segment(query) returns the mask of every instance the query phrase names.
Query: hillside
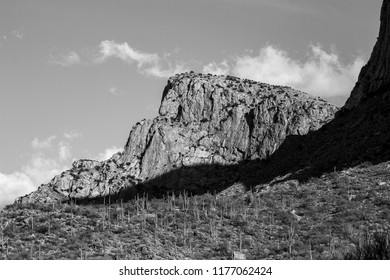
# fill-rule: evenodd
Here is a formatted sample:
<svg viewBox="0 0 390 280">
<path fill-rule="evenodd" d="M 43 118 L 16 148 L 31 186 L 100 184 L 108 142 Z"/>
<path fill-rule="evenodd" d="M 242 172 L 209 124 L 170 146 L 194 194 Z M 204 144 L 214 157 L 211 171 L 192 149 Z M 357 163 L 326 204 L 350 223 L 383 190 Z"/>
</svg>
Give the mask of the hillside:
<svg viewBox="0 0 390 280">
<path fill-rule="evenodd" d="M 241 252 L 249 259 L 334 259 L 357 258 L 355 251 L 359 244 L 364 248 L 364 244 L 375 238 L 374 232 L 385 232 L 389 230 L 390 210 L 390 161 L 377 165 L 366 164 L 339 172 L 328 173 L 318 178 L 313 178 L 305 183 L 292 180 L 270 186 L 261 186 L 254 192 L 246 192 L 241 185 L 237 184 L 218 195 L 207 194 L 189 197 L 184 193 L 178 196 L 169 195 L 162 199 L 138 198 L 122 204 L 102 205 L 48 204 L 17 204 L 10 206 L 2 213 L 1 224 L 3 231 L 3 243 L 0 249 L 0 259 L 17 259 L 231 259 L 234 253 Z"/>
<path fill-rule="evenodd" d="M 390 98 L 388 65 L 390 56 L 388 41 L 390 34 L 390 0 L 383 0 L 379 37 L 370 59 L 363 69 L 346 105 L 340 110 L 324 101 L 286 87 L 274 86 L 227 76 L 217 76 L 186 73 L 170 78 L 163 94 L 159 116 L 152 120 L 144 120 L 136 124 L 131 131 L 123 153 L 117 154 L 105 162 L 83 160 L 75 162 L 71 169 L 58 176 L 35 192 L 20 198 L 1 213 L 2 243 L 0 249 L 0 257 L 10 259 L 224 259 L 238 258 L 239 252 L 249 259 L 390 259 L 389 231 L 390 223 Z"/>
</svg>

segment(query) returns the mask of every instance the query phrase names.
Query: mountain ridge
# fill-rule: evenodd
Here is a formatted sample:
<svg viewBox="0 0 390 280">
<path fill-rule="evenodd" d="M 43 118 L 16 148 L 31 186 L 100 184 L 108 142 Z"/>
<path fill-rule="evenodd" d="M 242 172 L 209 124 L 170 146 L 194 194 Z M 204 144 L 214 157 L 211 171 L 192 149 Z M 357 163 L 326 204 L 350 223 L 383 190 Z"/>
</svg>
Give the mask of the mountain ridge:
<svg viewBox="0 0 390 280">
<path fill-rule="evenodd" d="M 319 98 L 315 98 L 289 87 L 275 86 L 230 76 L 220 76 L 190 73 L 177 74 L 170 78 L 163 92 L 159 115 L 151 120 L 143 120 L 135 124 L 131 130 L 123 152 L 115 155 L 109 160 L 100 162 L 85 160 L 76 161 L 70 170 L 64 172 L 45 185 L 40 186 L 38 191 L 18 199 L 17 202 L 42 202 L 60 199 L 64 201 L 74 199 L 83 200 L 100 198 L 117 194 L 121 192 L 130 197 L 143 190 L 140 185 L 153 179 L 153 187 L 157 193 L 162 189 L 185 190 L 195 193 L 200 189 L 222 189 L 232 183 L 238 175 L 232 174 L 232 179 L 225 183 L 225 178 L 215 178 L 208 172 L 204 174 L 192 167 L 199 165 L 234 165 L 242 161 L 267 159 L 282 143 L 288 135 L 302 135 L 319 128 L 333 118 L 338 108 Z M 173 170 L 187 168 L 186 172 L 160 181 L 155 179 Z"/>
<path fill-rule="evenodd" d="M 384 0 L 382 5 L 380 19 L 380 28 L 378 37 L 369 60 L 366 65 L 362 68 L 358 78 L 358 80 L 343 108 L 346 109 L 350 109 L 356 107 L 361 102 L 373 95 L 390 89 L 390 53 L 389 49 L 390 41 L 390 25 L 389 21 L 390 9 L 390 3 L 388 0 Z"/>
<path fill-rule="evenodd" d="M 144 120 L 135 125 L 123 152 L 102 163 L 85 160 L 75 162 L 72 169 L 63 173 L 64 179 L 57 175 L 55 183 L 42 186 L 40 191 L 29 195 L 2 211 L 0 222 L 4 243 L 0 247 L 0 257 L 6 259 L 233 259 L 237 255 L 250 259 L 390 259 L 389 231 L 390 227 L 390 90 L 387 86 L 390 81 L 387 77 L 390 49 L 386 46 L 381 50 L 375 47 L 370 60 L 362 70 L 355 88 L 346 106 L 339 111 L 330 106 L 336 117 L 329 121 L 331 114 L 323 115 L 314 100 L 307 109 L 295 91 L 282 90 L 282 94 L 277 94 L 282 88 L 267 85 L 271 94 L 264 100 L 259 99 L 253 107 L 247 106 L 245 91 L 230 90 L 226 104 L 238 104 L 221 110 L 214 106 L 206 106 L 196 98 L 202 83 L 197 83 L 196 90 L 170 90 L 175 88 L 172 83 L 164 89 L 162 115 L 153 120 Z M 82 205 L 74 203 L 77 191 L 89 192 L 85 185 L 93 178 L 103 181 L 96 185 L 112 186 L 122 182 L 123 170 L 127 170 L 125 181 L 134 180 L 136 188 L 125 188 L 137 194 L 138 189 L 155 193 L 161 184 L 172 186 L 178 182 L 205 184 L 206 188 L 215 184 L 223 189 L 217 195 L 209 192 L 191 196 L 182 188 L 180 193 L 168 192 L 158 199 L 139 194 L 127 203 L 110 196 L 110 188 L 102 203 Z M 381 30 L 377 42 L 384 42 L 390 35 L 390 0 L 384 0 L 381 15 Z M 193 133 L 221 118 L 224 124 L 214 133 L 205 135 Z M 291 99 L 278 97 L 287 97 L 287 93 L 296 94 L 294 114 L 283 114 L 289 111 L 277 111 Z M 237 140 L 233 137 L 226 143 L 209 141 L 228 131 L 240 131 Z M 225 148 L 210 157 L 220 156 L 224 161 L 203 162 L 208 156 L 205 152 L 212 151 L 213 145 Z M 181 107 L 179 92 L 192 94 L 191 102 Z M 260 129 L 266 123 L 256 124 L 258 114 L 270 121 L 266 131 Z M 169 131 L 189 141 L 181 143 L 171 142 Z M 176 149 L 186 145 L 191 148 L 184 155 L 174 156 Z M 255 149 L 251 149 L 252 138 L 265 140 Z M 166 163 L 182 163 L 166 172 L 163 158 Z M 187 156 L 196 155 L 194 165 L 187 165 Z M 303 123 L 307 133 L 285 133 L 289 131 L 298 132 Z M 313 125 L 310 113 L 321 117 Z M 188 89 L 188 83 L 178 84 L 178 88 Z M 143 160 L 148 153 L 157 157 Z M 151 170 L 155 176 L 145 178 Z M 272 135 L 284 136 L 272 139 Z M 202 145 L 191 146 L 202 141 Z"/>
</svg>

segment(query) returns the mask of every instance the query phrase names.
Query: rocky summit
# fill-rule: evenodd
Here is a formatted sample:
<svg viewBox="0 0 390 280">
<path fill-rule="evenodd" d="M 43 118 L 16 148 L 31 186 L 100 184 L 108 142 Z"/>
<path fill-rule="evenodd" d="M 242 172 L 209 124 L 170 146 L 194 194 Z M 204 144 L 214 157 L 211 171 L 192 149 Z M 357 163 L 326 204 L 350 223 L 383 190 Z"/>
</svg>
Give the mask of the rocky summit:
<svg viewBox="0 0 390 280">
<path fill-rule="evenodd" d="M 170 190 L 186 190 L 191 193 L 201 193 L 212 190 L 221 190 L 240 179 L 238 173 L 224 168 L 241 162 L 266 159 L 272 155 L 289 135 L 303 135 L 311 131 L 315 131 L 334 118 L 338 108 L 319 98 L 315 98 L 307 94 L 288 87 L 276 86 L 229 76 L 220 76 L 191 73 L 178 74 L 170 78 L 164 90 L 158 116 L 151 120 L 143 120 L 135 124 L 131 130 L 123 152 L 113 155 L 109 160 L 101 162 L 89 160 L 80 160 L 73 163 L 72 168 L 55 177 L 47 184 L 41 185 L 37 191 L 17 199 L 18 203 L 100 199 L 106 197 L 129 198 L 140 192 L 148 192 L 155 196 Z"/>
</svg>

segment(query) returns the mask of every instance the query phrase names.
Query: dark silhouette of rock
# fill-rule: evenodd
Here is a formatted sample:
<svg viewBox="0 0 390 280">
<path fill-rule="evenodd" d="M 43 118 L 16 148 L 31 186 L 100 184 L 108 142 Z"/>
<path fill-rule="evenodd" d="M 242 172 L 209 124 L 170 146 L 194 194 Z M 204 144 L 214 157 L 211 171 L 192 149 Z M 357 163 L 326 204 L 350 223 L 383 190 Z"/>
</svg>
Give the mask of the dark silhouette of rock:
<svg viewBox="0 0 390 280">
<path fill-rule="evenodd" d="M 29 195 L 19 198 L 17 202 L 47 202 L 53 200 L 77 200 L 100 199 L 104 197 L 129 197 L 139 192 L 161 193 L 168 190 L 186 190 L 193 193 L 199 193 L 209 190 L 221 190 L 238 179 L 239 162 L 265 160 L 272 155 L 289 135 L 302 135 L 318 129 L 334 117 L 338 108 L 323 100 L 286 87 L 270 85 L 228 76 L 219 76 L 185 73 L 170 78 L 164 90 L 158 117 L 152 120 L 144 120 L 134 125 L 131 131 L 123 153 L 118 153 L 107 161 L 100 162 L 84 160 L 76 161 L 71 169 L 57 176 L 50 182 Z"/>
<path fill-rule="evenodd" d="M 358 81 L 344 107 L 348 109 L 355 107 L 362 101 L 379 92 L 383 92 L 389 90 L 390 80 L 390 53 L 389 49 L 390 43 L 390 24 L 389 20 L 390 12 L 390 1 L 384 0 L 381 12 L 381 19 L 379 35 L 368 63 L 363 67 L 360 73 Z"/>
<path fill-rule="evenodd" d="M 272 156 L 267 163 L 262 163 L 255 168 L 253 172 L 248 172 L 246 178 L 246 184 L 252 184 L 268 182 L 279 176 L 284 176 L 282 180 L 298 179 L 303 180 L 329 172 L 355 166 L 365 162 L 369 162 L 374 164 L 390 160 L 390 73 L 389 69 L 390 61 L 390 0 L 384 0 L 381 12 L 381 20 L 379 36 L 369 61 L 362 69 L 355 87 L 345 105 L 336 115 L 335 119 L 316 131 L 311 132 L 303 136 L 289 136 Z"/>
</svg>

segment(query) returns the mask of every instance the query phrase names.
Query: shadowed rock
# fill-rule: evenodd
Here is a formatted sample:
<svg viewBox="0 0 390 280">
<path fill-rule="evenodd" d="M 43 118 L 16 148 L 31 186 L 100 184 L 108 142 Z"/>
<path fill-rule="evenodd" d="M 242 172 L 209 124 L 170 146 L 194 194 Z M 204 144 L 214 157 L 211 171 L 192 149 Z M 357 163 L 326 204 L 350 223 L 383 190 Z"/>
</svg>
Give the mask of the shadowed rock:
<svg viewBox="0 0 390 280">
<path fill-rule="evenodd" d="M 382 92 L 389 89 L 390 83 L 390 24 L 389 18 L 390 14 L 390 0 L 384 0 L 381 11 L 381 19 L 379 35 L 368 63 L 363 67 L 359 75 L 359 78 L 351 94 L 344 107 L 350 109 L 357 106 L 362 101 L 379 92 Z"/>
<path fill-rule="evenodd" d="M 379 37 L 368 63 L 362 70 L 357 83 L 343 109 L 332 119 L 337 109 L 324 101 L 286 87 L 273 86 L 227 76 L 198 75 L 187 73 L 170 78 L 164 91 L 159 116 L 152 120 L 144 120 L 136 124 L 132 129 L 123 153 L 116 154 L 109 161 L 97 162 L 83 160 L 75 162 L 71 169 L 54 178 L 50 183 L 41 186 L 39 190 L 21 198 L 17 202 L 43 202 L 76 199 L 87 201 L 103 199 L 107 197 L 126 199 L 142 191 L 158 196 L 172 190 L 187 190 L 193 193 L 202 193 L 208 191 L 220 191 L 236 182 L 240 182 L 248 188 L 290 179 L 306 180 L 323 173 L 357 165 L 367 161 L 374 163 L 390 160 L 390 74 L 389 70 L 390 58 L 389 38 L 390 34 L 390 0 L 385 0 L 382 7 Z"/>
<path fill-rule="evenodd" d="M 196 194 L 209 190 L 220 190 L 237 180 L 239 162 L 262 160 L 268 159 L 279 147 L 289 135 L 302 135 L 318 129 L 334 117 L 338 108 L 323 100 L 290 88 L 270 85 L 228 76 L 219 76 L 185 73 L 170 78 L 164 90 L 158 117 L 152 120 L 143 120 L 133 126 L 123 152 L 115 155 L 107 161 L 99 162 L 84 160 L 75 162 L 71 169 L 57 176 L 50 182 L 29 195 L 19 198 L 17 202 L 47 202 L 53 200 L 65 200 L 76 199 L 80 200 L 97 199 L 107 196 L 130 196 L 140 191 L 159 193 L 169 190 L 186 190 Z"/>
</svg>

